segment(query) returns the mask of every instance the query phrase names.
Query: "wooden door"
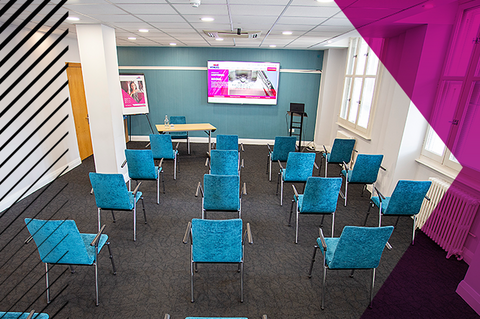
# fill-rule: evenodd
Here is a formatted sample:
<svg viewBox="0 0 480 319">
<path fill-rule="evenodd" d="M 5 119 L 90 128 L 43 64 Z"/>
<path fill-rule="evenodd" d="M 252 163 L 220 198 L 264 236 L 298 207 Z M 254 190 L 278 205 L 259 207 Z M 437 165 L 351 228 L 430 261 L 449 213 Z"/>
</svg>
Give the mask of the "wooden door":
<svg viewBox="0 0 480 319">
<path fill-rule="evenodd" d="M 88 117 L 88 113 L 85 95 L 82 72 L 80 63 L 68 63 L 67 74 L 69 84 L 70 96 L 74 119 L 79 150 L 80 156 L 82 160 L 92 155 L 93 153 Z"/>
</svg>

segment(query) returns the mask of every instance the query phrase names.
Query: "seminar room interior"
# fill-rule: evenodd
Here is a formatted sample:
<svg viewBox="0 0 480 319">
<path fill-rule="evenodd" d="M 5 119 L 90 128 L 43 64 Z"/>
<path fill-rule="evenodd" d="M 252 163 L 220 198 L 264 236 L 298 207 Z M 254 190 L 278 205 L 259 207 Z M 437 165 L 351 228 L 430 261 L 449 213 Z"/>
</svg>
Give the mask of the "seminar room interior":
<svg viewBox="0 0 480 319">
<path fill-rule="evenodd" d="M 0 171 L 0 240 L 3 263 L 0 311 L 42 311 L 54 317 L 115 318 L 164 318 L 168 312 L 173 318 L 197 317 L 301 318 L 334 317 L 368 317 L 370 274 L 355 271 L 355 289 L 333 288 L 338 281 L 348 286 L 348 274 L 339 279 L 329 271 L 325 295 L 322 291 L 322 254 L 318 250 L 312 279 L 306 278 L 313 248 L 319 235 L 319 217 L 300 223 L 299 244 L 293 244 L 295 229 L 286 226 L 294 192 L 290 183 L 285 183 L 282 206 L 276 191 L 279 165 L 272 162 L 272 182 L 265 172 L 269 145 L 273 150 L 276 137 L 294 135 L 301 141 L 298 152 L 316 154 L 312 176 L 325 176 L 324 152 L 332 150 L 334 139 L 355 139 L 350 168 L 360 154 L 380 154 L 384 156 L 374 186 L 386 196 L 391 196 L 399 180 L 431 181 L 430 192 L 445 187 L 440 197 L 424 200 L 419 215 L 420 231 L 440 246 L 446 261 L 462 263 L 467 270 L 451 292 L 480 314 L 480 262 L 478 205 L 480 168 L 475 140 L 478 124 L 480 2 L 463 0 L 403 1 L 399 4 L 382 1 L 350 1 L 290 0 L 257 2 L 252 0 L 165 0 L 159 1 L 97 0 L 20 2 L 1 0 L 0 67 L 2 71 Z M 99 306 L 95 307 L 93 269 L 77 266 L 73 275 L 55 266 L 50 282 L 58 275 L 60 284 L 52 286 L 51 298 L 61 292 L 50 305 L 45 302 L 44 272 L 34 243 L 26 244 L 25 218 L 74 219 L 81 233 L 97 234 L 97 208 L 88 173 L 120 174 L 129 181 L 125 149 L 149 150 L 150 134 L 163 134 L 164 120 L 173 116 L 185 116 L 187 124 L 208 123 L 215 129 L 187 132 L 191 150 L 180 139 L 176 179 L 172 179 L 173 162 L 162 161 L 165 192 L 159 192 L 159 204 L 155 203 L 156 183 L 144 181 L 139 188 L 143 192 L 148 224 L 144 225 L 140 201 L 137 206 L 136 241 L 132 241 L 131 213 L 117 213 L 115 224 L 106 210 L 100 220 L 111 240 L 113 257 L 120 270 L 130 255 L 136 270 L 164 261 L 153 278 L 132 273 L 130 285 L 114 292 L 128 274 L 120 272 L 113 277 L 105 247 L 99 254 Z M 236 135 L 245 163 L 239 174 L 241 181 L 252 180 L 242 198 L 243 229 L 250 225 L 254 243 L 245 247 L 245 302 L 238 301 L 239 275 L 217 276 L 232 269 L 223 265 L 201 274 L 207 266 L 200 265 L 195 288 L 195 303 L 190 302 L 189 246 L 182 243 L 187 222 L 200 217 L 201 198 L 195 197 L 198 182 L 202 182 L 217 135 Z M 210 72 L 227 62 L 252 63 L 276 63 L 278 68 L 268 68 L 273 95 L 266 99 L 213 99 Z M 260 247 L 279 235 L 288 239 L 270 248 L 294 256 L 285 261 L 277 255 L 262 265 L 280 269 L 298 257 L 287 274 L 298 272 L 300 286 L 309 297 L 289 291 L 306 304 L 281 295 L 283 281 L 271 286 L 255 279 L 255 267 L 248 267 Z M 345 181 L 343 177 L 337 207 L 335 238 L 341 235 L 344 225 L 361 226 L 372 196 L 379 196 L 370 183 L 365 189 L 351 183 L 348 204 L 344 205 Z M 393 249 L 384 249 L 373 293 L 377 293 L 405 251 L 411 248 L 412 218 L 400 220 L 390 239 Z M 122 90 L 131 98 L 129 82 L 148 100 L 146 108 L 126 107 Z M 237 72 L 237 92 L 256 79 L 256 75 Z M 188 213 L 177 218 L 173 210 L 162 218 L 162 210 L 168 211 L 169 194 L 175 194 L 175 210 Z M 328 164 L 328 177 L 340 177 L 341 165 Z M 377 207 L 371 209 L 368 226 L 377 227 Z M 449 203 L 442 202 L 443 194 L 452 192 L 463 193 Z M 322 228 L 326 238 L 330 236 L 330 216 L 326 216 Z M 268 224 L 278 222 L 279 232 L 269 233 Z M 342 218 L 343 212 L 356 215 L 359 222 Z M 304 109 L 291 116 L 292 103 Z M 147 261 L 162 248 L 160 259 Z M 301 130 L 290 125 L 302 118 Z M 325 296 L 325 310 L 320 309 L 320 296 Z M 395 219 L 385 219 L 385 225 L 394 225 Z M 63 195 L 70 202 L 61 207 Z M 440 212 L 439 202 L 449 206 Z M 255 218 L 255 209 L 264 210 Z M 302 193 L 302 182 L 295 187 Z M 127 77 L 123 86 L 119 76 Z M 162 284 L 168 292 L 162 296 Z M 166 257 L 172 244 L 171 258 Z M 379 300 L 372 306 L 381 308 Z M 465 203 L 454 202 L 466 197 Z"/>
</svg>

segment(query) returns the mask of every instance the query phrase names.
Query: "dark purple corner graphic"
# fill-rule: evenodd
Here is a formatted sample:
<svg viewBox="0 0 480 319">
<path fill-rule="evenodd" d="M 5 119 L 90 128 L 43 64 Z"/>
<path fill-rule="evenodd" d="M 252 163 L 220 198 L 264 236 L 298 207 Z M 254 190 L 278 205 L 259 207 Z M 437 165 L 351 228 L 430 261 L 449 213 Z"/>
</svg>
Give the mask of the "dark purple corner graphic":
<svg viewBox="0 0 480 319">
<path fill-rule="evenodd" d="M 469 101 L 461 99 L 457 101 L 452 98 L 441 96 L 435 99 L 440 77 L 443 71 L 445 61 L 450 45 L 450 40 L 454 31 L 454 23 L 461 1 L 445 0 L 422 1 L 418 0 L 387 1 L 382 0 L 336 0 L 337 4 L 366 41 L 372 44 L 372 38 L 385 38 L 385 44 L 382 53 L 378 48 L 372 47 L 385 66 L 427 120 L 464 168 L 457 178 L 465 182 L 480 178 L 480 150 L 477 140 L 480 136 L 480 115 L 470 114 L 463 118 L 458 118 L 460 124 L 456 127 L 452 125 L 458 105 L 468 106 Z M 469 65 L 470 55 L 457 57 L 456 69 L 467 68 L 473 68 Z M 463 124 L 462 132 L 457 132 L 455 139 L 450 136 L 451 130 L 457 129 Z M 443 107 L 441 114 L 435 113 L 435 109 L 440 103 Z M 475 45 L 474 41 L 468 41 L 466 45 Z M 459 50 L 468 51 L 464 44 Z M 477 36 L 475 31 L 473 38 Z M 476 65 L 472 67 L 477 69 Z"/>
</svg>

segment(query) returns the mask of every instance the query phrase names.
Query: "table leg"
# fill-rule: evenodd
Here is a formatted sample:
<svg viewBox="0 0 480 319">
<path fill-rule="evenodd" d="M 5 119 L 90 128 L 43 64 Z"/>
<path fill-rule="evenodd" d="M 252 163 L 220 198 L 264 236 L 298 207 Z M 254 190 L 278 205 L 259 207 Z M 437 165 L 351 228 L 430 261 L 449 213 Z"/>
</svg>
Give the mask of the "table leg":
<svg viewBox="0 0 480 319">
<path fill-rule="evenodd" d="M 208 156 L 210 156 L 211 152 L 211 131 L 207 131 L 208 133 L 207 132 L 208 136 Z"/>
</svg>

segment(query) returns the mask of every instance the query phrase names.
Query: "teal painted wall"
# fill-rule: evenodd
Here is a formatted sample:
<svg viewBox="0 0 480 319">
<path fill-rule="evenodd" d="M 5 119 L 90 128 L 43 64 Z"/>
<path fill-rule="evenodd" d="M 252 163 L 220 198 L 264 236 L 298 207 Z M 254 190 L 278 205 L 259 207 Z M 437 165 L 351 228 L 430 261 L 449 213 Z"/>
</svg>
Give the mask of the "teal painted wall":
<svg viewBox="0 0 480 319">
<path fill-rule="evenodd" d="M 321 70 L 323 62 L 323 51 L 299 50 L 281 50 L 259 49 L 199 48 L 129 47 L 118 47 L 118 66 L 140 66 L 137 70 L 121 70 L 121 73 L 144 73 L 150 110 L 149 116 L 153 125 L 163 123 L 165 115 L 185 115 L 188 123 L 197 123 L 208 122 L 215 126 L 218 134 L 238 134 L 240 138 L 272 139 L 276 136 L 288 134 L 287 119 L 286 115 L 290 102 L 304 103 L 308 117 L 304 121 L 303 140 L 313 140 L 320 82 L 320 74 L 296 73 L 280 73 L 277 106 L 218 104 L 207 103 L 207 71 L 183 70 L 143 70 L 141 66 L 173 66 L 206 67 L 209 60 L 272 62 L 280 62 L 281 69 L 298 69 Z M 150 131 L 145 116 L 131 116 L 131 135 L 148 135 Z M 204 132 L 191 132 L 190 136 L 205 136 Z"/>
</svg>

